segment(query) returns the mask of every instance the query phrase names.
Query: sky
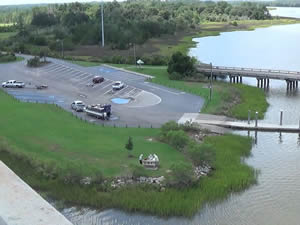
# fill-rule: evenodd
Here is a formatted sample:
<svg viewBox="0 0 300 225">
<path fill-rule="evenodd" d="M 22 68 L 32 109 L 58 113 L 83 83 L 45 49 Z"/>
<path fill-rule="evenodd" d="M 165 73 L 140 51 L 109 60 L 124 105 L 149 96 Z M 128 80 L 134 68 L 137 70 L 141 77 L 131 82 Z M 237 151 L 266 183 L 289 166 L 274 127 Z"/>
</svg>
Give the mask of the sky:
<svg viewBox="0 0 300 225">
<path fill-rule="evenodd" d="M 0 5 L 13 5 L 28 4 L 32 4 L 49 3 L 65 3 L 76 2 L 75 0 L 0 0 Z M 102 0 L 77 0 L 77 2 L 87 2 L 95 1 L 99 2 Z M 105 0 L 103 1 L 107 1 L 109 0 Z"/>
</svg>

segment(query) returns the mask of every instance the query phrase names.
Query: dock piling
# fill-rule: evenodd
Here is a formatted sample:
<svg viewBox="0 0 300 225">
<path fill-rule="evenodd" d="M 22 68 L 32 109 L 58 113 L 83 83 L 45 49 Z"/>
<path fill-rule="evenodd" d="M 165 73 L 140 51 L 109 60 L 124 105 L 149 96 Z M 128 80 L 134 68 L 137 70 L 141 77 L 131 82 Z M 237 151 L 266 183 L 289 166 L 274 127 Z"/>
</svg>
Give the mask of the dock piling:
<svg viewBox="0 0 300 225">
<path fill-rule="evenodd" d="M 280 113 L 280 126 L 282 126 L 283 116 L 283 110 L 281 110 Z"/>
<path fill-rule="evenodd" d="M 251 112 L 251 110 L 248 110 L 248 124 L 250 124 Z"/>
<path fill-rule="evenodd" d="M 258 112 L 256 110 L 255 117 L 255 127 L 259 126 L 258 125 Z"/>
</svg>

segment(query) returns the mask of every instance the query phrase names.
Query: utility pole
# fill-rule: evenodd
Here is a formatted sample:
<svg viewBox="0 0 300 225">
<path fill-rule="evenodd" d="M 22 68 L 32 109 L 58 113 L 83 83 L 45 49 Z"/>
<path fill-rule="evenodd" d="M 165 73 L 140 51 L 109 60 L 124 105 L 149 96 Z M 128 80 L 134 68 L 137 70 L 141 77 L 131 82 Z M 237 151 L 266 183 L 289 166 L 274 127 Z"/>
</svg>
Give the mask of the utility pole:
<svg viewBox="0 0 300 225">
<path fill-rule="evenodd" d="M 105 44 L 104 43 L 104 11 L 103 6 L 104 2 L 102 0 L 101 9 L 101 16 L 102 22 L 101 20 L 102 27 L 101 31 L 102 29 L 102 46 L 103 48 Z"/>
<path fill-rule="evenodd" d="M 209 97 L 209 101 L 211 101 L 212 97 L 212 82 L 213 70 L 212 63 L 210 63 L 211 70 L 210 79 L 210 88 Z"/>
<path fill-rule="evenodd" d="M 135 43 L 133 43 L 133 46 L 134 50 L 133 48 L 134 52 L 134 57 L 135 63 L 133 64 L 137 66 L 136 54 L 136 50 Z"/>
</svg>

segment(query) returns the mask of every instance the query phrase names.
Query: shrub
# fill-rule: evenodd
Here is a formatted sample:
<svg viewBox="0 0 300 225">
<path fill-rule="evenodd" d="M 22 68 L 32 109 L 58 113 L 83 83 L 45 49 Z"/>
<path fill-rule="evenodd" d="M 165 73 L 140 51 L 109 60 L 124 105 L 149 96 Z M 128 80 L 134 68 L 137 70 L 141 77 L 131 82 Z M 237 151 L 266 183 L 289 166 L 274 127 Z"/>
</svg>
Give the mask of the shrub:
<svg viewBox="0 0 300 225">
<path fill-rule="evenodd" d="M 27 66 L 30 67 L 38 67 L 40 64 L 40 58 L 39 57 L 36 57 L 32 58 L 28 60 L 27 61 Z"/>
<path fill-rule="evenodd" d="M 12 53 L 10 54 L 4 54 L 2 55 L 1 53 L 0 58 L 0 62 L 11 62 L 16 60 L 16 56 Z"/>
<path fill-rule="evenodd" d="M 172 130 L 167 133 L 166 138 L 167 143 L 169 144 L 178 150 L 182 151 L 189 142 L 189 138 L 186 133 L 182 130 Z"/>
<path fill-rule="evenodd" d="M 196 179 L 194 174 L 193 167 L 190 165 L 182 163 L 176 163 L 171 166 L 171 171 L 172 171 L 166 178 L 166 182 L 168 186 L 171 186 L 179 188 L 185 187 L 191 185 Z"/>
<path fill-rule="evenodd" d="M 209 164 L 211 167 L 214 164 L 216 155 L 215 149 L 210 145 L 206 144 L 202 144 L 200 145 L 195 143 L 191 143 L 189 147 L 188 152 L 189 157 L 191 158 L 194 164 L 194 165 L 198 166 L 206 164 Z"/>
<path fill-rule="evenodd" d="M 179 52 L 175 52 L 171 57 L 171 58 L 168 64 L 168 68 L 167 70 L 169 74 L 178 73 L 183 77 L 187 76 L 191 76 L 194 74 L 195 70 L 194 65 L 196 61 L 192 58 Z"/>
<path fill-rule="evenodd" d="M 162 125 L 161 130 L 161 138 L 164 139 L 169 131 L 174 130 L 180 130 L 180 128 L 178 124 L 174 121 L 170 121 Z"/>
<path fill-rule="evenodd" d="M 176 72 L 171 72 L 173 73 L 168 74 L 169 79 L 172 80 L 181 80 L 185 77 L 181 74 Z"/>
</svg>

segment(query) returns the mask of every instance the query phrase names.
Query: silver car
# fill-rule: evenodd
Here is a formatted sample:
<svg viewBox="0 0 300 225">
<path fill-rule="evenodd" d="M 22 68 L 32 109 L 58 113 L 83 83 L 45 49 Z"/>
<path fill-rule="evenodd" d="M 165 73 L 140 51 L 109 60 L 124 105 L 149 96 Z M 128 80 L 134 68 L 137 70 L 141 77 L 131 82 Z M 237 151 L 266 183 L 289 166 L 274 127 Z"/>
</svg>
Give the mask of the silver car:
<svg viewBox="0 0 300 225">
<path fill-rule="evenodd" d="M 75 101 L 71 104 L 71 108 L 77 112 L 81 112 L 84 111 L 85 105 L 82 101 L 77 100 Z"/>
</svg>

